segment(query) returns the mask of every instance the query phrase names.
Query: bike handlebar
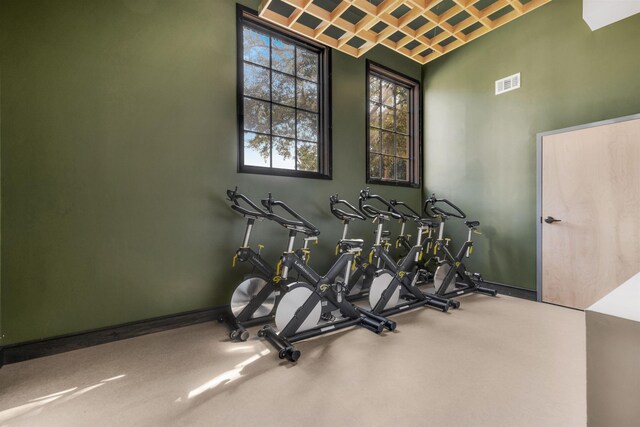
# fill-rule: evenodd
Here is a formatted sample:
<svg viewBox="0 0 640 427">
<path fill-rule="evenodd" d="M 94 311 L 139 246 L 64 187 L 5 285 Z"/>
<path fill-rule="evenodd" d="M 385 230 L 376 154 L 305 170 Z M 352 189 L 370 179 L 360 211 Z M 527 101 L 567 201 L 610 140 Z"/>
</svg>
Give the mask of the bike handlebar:
<svg viewBox="0 0 640 427">
<path fill-rule="evenodd" d="M 391 216 L 392 218 L 404 220 L 406 219 L 405 215 L 395 209 L 395 208 L 389 201 L 378 195 L 370 194 L 370 190 L 368 189 L 361 190 L 359 198 L 359 206 L 361 211 L 370 218 L 378 218 L 384 216 Z M 364 202 L 371 199 L 374 199 L 380 201 L 389 209 L 386 211 L 381 210 L 369 204 L 365 204 Z"/>
<path fill-rule="evenodd" d="M 332 214 L 342 221 L 349 221 L 357 219 L 366 220 L 365 216 L 355 207 L 345 200 L 338 198 L 338 194 L 330 196 L 330 207 Z M 349 208 L 353 212 L 348 212 L 335 206 L 335 205 L 344 205 Z"/>
<path fill-rule="evenodd" d="M 261 200 L 262 205 L 266 208 L 271 215 L 270 218 L 286 228 L 293 228 L 297 231 L 299 231 L 309 236 L 318 236 L 320 233 L 319 229 L 282 201 L 273 200 L 271 193 L 270 192 L 268 198 Z M 274 213 L 273 208 L 274 206 L 279 207 L 295 218 L 295 220 L 284 218 Z"/>
<path fill-rule="evenodd" d="M 250 199 L 242 193 L 238 193 L 238 189 L 236 186 L 235 189 L 226 191 L 228 200 L 232 202 L 231 208 L 242 215 L 245 216 L 268 218 L 270 217 L 270 214 L 266 212 L 262 209 Z M 247 207 L 241 206 L 239 200 L 245 203 L 252 209 L 248 209 Z"/>
<path fill-rule="evenodd" d="M 390 204 L 394 206 L 395 209 L 399 211 L 398 207 L 400 207 L 405 210 L 405 211 L 401 213 L 405 216 L 410 218 L 414 220 L 419 219 L 421 218 L 420 214 L 417 212 L 407 204 L 401 201 L 400 201 L 393 199 L 389 200 Z"/>
<path fill-rule="evenodd" d="M 459 208 L 447 199 L 440 199 L 436 198 L 435 194 L 431 194 L 433 195 L 425 201 L 424 212 L 430 217 L 435 219 L 439 217 L 442 218 L 451 217 L 463 219 L 466 218 L 466 214 Z M 441 203 L 445 204 L 456 211 L 454 212 L 447 211 L 436 205 L 437 203 Z"/>
</svg>

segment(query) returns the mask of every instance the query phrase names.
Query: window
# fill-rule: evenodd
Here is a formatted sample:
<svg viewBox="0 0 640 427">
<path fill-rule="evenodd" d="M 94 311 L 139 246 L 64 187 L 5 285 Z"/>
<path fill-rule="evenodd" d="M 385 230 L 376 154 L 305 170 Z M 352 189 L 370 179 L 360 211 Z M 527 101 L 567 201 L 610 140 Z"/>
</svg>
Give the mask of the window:
<svg viewBox="0 0 640 427">
<path fill-rule="evenodd" d="M 239 139 L 239 172 L 245 172 L 320 178 L 331 178 L 329 109 L 329 49 L 312 41 L 308 41 L 259 19 L 255 13 L 238 5 L 238 71 Z"/>
<path fill-rule="evenodd" d="M 406 76 L 399 74 L 367 60 L 367 95 L 368 101 L 367 120 L 368 124 L 367 137 L 367 183 L 373 183 L 412 186 L 420 186 L 420 159 L 419 82 Z"/>
</svg>

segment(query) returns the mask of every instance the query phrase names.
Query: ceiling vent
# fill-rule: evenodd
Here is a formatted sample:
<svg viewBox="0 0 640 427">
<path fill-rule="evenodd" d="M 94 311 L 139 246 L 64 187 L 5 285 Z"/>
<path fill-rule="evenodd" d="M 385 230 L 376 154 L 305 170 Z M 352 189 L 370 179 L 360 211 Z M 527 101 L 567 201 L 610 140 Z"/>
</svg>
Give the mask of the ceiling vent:
<svg viewBox="0 0 640 427">
<path fill-rule="evenodd" d="M 515 74 L 496 81 L 495 84 L 495 94 L 498 95 L 520 88 L 520 84 L 521 80 L 520 77 L 520 73 Z"/>
</svg>

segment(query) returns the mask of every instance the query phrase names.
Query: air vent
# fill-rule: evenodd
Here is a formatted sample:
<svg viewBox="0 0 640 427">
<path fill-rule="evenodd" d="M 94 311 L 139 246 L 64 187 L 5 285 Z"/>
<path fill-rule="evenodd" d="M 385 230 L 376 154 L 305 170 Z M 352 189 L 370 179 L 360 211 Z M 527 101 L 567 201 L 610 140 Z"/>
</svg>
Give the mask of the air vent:
<svg viewBox="0 0 640 427">
<path fill-rule="evenodd" d="M 496 81 L 495 84 L 495 94 L 498 95 L 520 88 L 520 73 L 515 74 Z"/>
</svg>

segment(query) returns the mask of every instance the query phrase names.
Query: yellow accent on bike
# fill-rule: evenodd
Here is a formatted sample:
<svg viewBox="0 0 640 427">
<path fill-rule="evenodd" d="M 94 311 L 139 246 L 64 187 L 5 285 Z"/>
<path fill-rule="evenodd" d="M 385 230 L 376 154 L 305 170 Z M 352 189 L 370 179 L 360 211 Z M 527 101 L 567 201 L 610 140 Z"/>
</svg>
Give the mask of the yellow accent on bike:
<svg viewBox="0 0 640 427">
<path fill-rule="evenodd" d="M 461 263 L 459 261 L 455 263 L 456 267 L 459 267 Z"/>
<path fill-rule="evenodd" d="M 303 248 L 302 251 L 304 255 L 304 259 L 306 264 L 308 264 L 310 259 L 310 250 L 308 249 Z"/>
<path fill-rule="evenodd" d="M 238 256 L 239 255 L 235 254 L 232 260 L 232 268 L 235 268 L 236 262 L 238 258 Z"/>
<path fill-rule="evenodd" d="M 341 245 L 337 244 L 335 250 L 335 255 L 337 256 L 339 253 L 339 246 Z"/>
<path fill-rule="evenodd" d="M 473 231 L 474 234 L 482 235 L 482 232 L 479 231 L 475 229 Z"/>
<path fill-rule="evenodd" d="M 281 281 L 282 277 L 279 275 L 277 275 L 273 277 L 272 281 L 275 283 L 279 283 Z"/>
<path fill-rule="evenodd" d="M 471 245 L 469 248 L 469 255 L 473 254 L 472 253 L 472 251 L 473 247 Z"/>
<path fill-rule="evenodd" d="M 282 264 L 282 259 L 280 259 L 277 264 L 276 267 L 276 274 L 279 275 L 280 275 L 280 271 Z"/>
</svg>

